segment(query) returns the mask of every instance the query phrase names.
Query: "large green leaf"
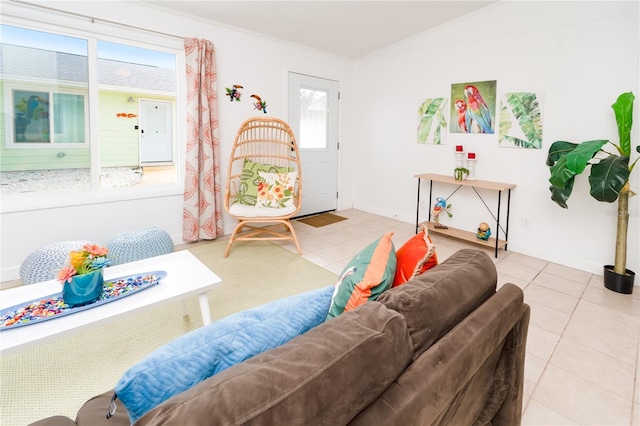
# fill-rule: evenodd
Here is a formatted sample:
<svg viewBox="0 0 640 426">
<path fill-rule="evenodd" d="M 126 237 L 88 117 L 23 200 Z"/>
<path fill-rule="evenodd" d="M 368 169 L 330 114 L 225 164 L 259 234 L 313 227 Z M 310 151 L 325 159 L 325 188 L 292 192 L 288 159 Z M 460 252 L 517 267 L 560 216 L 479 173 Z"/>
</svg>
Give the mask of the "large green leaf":
<svg viewBox="0 0 640 426">
<path fill-rule="evenodd" d="M 620 95 L 612 107 L 615 113 L 619 136 L 619 145 L 623 156 L 629 157 L 631 153 L 631 133 L 633 110 L 633 106 L 634 96 L 632 92 L 628 92 Z M 640 152 L 640 144 L 636 149 Z"/>
<path fill-rule="evenodd" d="M 573 179 L 576 173 L 574 172 L 566 166 L 567 156 L 563 155 L 550 169 L 551 176 L 548 181 L 555 187 L 559 189 L 565 189 L 567 184 L 569 180 Z"/>
<path fill-rule="evenodd" d="M 426 99 L 418 110 L 419 116 L 421 117 L 417 132 L 417 139 L 418 143 L 426 143 L 429 134 L 431 130 L 433 119 L 436 117 L 444 98 L 436 98 L 432 99 Z"/>
<path fill-rule="evenodd" d="M 548 155 L 547 164 L 552 164 L 550 169 L 551 175 L 549 182 L 554 186 L 560 189 L 565 188 L 567 181 L 574 176 L 583 172 L 590 161 L 603 145 L 609 142 L 605 140 L 598 141 L 588 141 L 577 145 L 562 141 L 556 142 L 551 146 Z M 556 160 L 554 165 L 554 159 Z"/>
<path fill-rule="evenodd" d="M 500 142 L 504 140 L 512 125 L 508 108 L 501 103 L 500 113 L 499 128 L 499 140 Z"/>
<path fill-rule="evenodd" d="M 594 156 L 608 141 L 606 140 L 595 140 L 583 142 L 576 147 L 573 151 L 566 154 L 566 166 L 576 174 L 579 174 L 583 172 L 589 162 Z"/>
<path fill-rule="evenodd" d="M 419 116 L 428 115 L 433 116 L 439 108 L 445 98 L 431 98 L 425 100 L 419 108 L 418 111 Z"/>
<path fill-rule="evenodd" d="M 558 159 L 570 152 L 574 150 L 577 146 L 577 144 L 569 142 L 563 141 L 556 141 L 550 146 L 546 163 L 549 167 L 553 166 Z"/>
<path fill-rule="evenodd" d="M 434 144 L 438 145 L 442 144 L 442 131 L 443 127 L 442 124 L 444 120 L 443 118 L 443 114 L 441 108 L 438 108 L 438 109 L 435 116 L 436 124 L 436 128 L 434 134 Z M 446 129 L 446 123 L 445 125 L 444 129 L 445 127 Z"/>
<path fill-rule="evenodd" d="M 419 124 L 417 132 L 418 143 L 422 143 L 422 144 L 426 143 L 428 136 L 430 132 L 433 119 L 433 116 L 423 116 Z"/>
<path fill-rule="evenodd" d="M 516 137 L 505 135 L 503 139 L 505 141 L 511 142 L 514 146 L 531 149 L 537 148 L 541 147 L 537 145 L 530 142 L 526 140 L 520 139 Z"/>
<path fill-rule="evenodd" d="M 599 162 L 591 166 L 591 173 L 589 177 L 589 181 L 591 189 L 590 194 L 597 200 L 611 203 L 617 200 L 619 194 L 629 177 L 629 157 L 609 156 Z"/>
<path fill-rule="evenodd" d="M 552 201 L 556 202 L 560 207 L 564 208 L 568 208 L 567 201 L 572 192 L 573 187 L 575 179 L 575 177 L 571 177 L 566 183 L 565 188 L 558 188 L 554 186 L 550 186 L 549 188 L 551 192 L 551 197 Z"/>
</svg>

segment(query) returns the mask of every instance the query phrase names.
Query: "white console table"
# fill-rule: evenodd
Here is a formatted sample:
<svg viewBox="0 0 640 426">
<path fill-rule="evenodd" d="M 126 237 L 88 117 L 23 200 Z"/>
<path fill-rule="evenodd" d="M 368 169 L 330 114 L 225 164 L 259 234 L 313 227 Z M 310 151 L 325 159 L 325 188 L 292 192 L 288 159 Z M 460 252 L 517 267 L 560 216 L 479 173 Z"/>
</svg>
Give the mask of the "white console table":
<svg viewBox="0 0 640 426">
<path fill-rule="evenodd" d="M 516 184 L 479 180 L 456 180 L 452 176 L 430 173 L 414 175 L 418 180 L 416 223 L 416 232 L 418 232 L 419 224 L 420 200 L 420 184 L 422 179 L 430 181 L 429 194 L 429 209 L 427 225 L 429 232 L 440 234 L 481 245 L 495 248 L 495 256 L 497 259 L 499 248 L 507 249 L 507 243 L 509 224 L 509 214 L 511 190 L 515 188 Z M 476 237 L 476 233 L 456 228 L 450 227 L 444 229 L 435 227 L 435 223 L 431 221 L 433 182 L 456 185 L 456 189 L 446 199 L 450 197 L 462 187 L 470 187 L 482 201 L 487 209 L 496 221 L 495 236 L 491 237 L 487 240 L 482 240 Z M 484 189 L 497 191 L 498 195 L 497 202 L 497 213 L 494 215 L 476 189 Z M 506 223 L 504 228 L 501 227 L 501 200 L 503 191 L 507 191 Z M 501 230 L 505 239 L 499 239 Z"/>
</svg>

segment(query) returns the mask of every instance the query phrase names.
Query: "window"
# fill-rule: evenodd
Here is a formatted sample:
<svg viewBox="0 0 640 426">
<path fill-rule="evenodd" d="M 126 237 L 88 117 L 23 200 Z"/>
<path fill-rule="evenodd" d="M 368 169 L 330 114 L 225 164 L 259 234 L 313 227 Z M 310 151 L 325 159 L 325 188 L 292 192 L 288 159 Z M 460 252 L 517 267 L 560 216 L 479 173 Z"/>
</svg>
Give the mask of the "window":
<svg viewBox="0 0 640 426">
<path fill-rule="evenodd" d="M 0 126 L 0 174 L 2 178 L 2 195 L 39 192 L 46 193 L 74 189 L 146 188 L 150 185 L 178 184 L 179 132 L 177 108 L 178 90 L 178 50 L 101 37 L 75 30 L 69 35 L 69 30 L 51 31 L 12 24 L 0 24 L 0 110 L 5 121 Z M 143 131 L 146 125 L 162 128 L 165 132 Z M 163 114 L 154 114 L 160 107 Z"/>
<path fill-rule="evenodd" d="M 34 90 L 22 90 L 16 89 L 11 91 L 13 105 L 14 127 L 11 135 L 13 144 L 23 145 L 34 143 L 40 144 L 65 143 L 85 143 L 87 140 L 85 131 L 86 95 L 81 95 L 66 93 L 45 92 Z"/>
<path fill-rule="evenodd" d="M 328 118 L 328 92 L 323 90 L 306 88 L 301 87 L 299 95 L 300 113 L 300 148 L 304 149 L 321 148 L 327 148 L 328 144 L 327 134 Z"/>
</svg>

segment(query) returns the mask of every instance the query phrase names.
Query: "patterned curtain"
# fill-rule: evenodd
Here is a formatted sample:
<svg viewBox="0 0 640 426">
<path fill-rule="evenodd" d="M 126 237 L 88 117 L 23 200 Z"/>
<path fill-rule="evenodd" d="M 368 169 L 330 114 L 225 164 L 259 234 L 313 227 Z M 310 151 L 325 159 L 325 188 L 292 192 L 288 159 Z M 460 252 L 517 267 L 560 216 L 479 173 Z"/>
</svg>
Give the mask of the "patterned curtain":
<svg viewBox="0 0 640 426">
<path fill-rule="evenodd" d="M 183 241 L 197 241 L 201 239 L 214 239 L 223 233 L 222 216 L 218 127 L 217 76 L 214 45 L 211 41 L 192 38 L 185 38 L 187 89 L 187 143 L 183 221 Z"/>
</svg>

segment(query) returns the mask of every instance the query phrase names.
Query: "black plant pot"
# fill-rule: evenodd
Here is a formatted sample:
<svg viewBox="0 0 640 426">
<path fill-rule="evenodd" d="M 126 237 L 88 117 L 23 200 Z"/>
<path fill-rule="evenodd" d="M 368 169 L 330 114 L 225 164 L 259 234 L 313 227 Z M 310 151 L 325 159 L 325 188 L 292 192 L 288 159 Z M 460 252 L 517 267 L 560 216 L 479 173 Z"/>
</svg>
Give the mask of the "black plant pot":
<svg viewBox="0 0 640 426">
<path fill-rule="evenodd" d="M 614 267 L 613 265 L 604 265 L 604 283 L 606 288 L 615 292 L 626 294 L 632 294 L 633 291 L 635 274 L 632 270 L 626 269 L 626 274 L 624 275 L 618 274 L 613 271 Z"/>
</svg>

